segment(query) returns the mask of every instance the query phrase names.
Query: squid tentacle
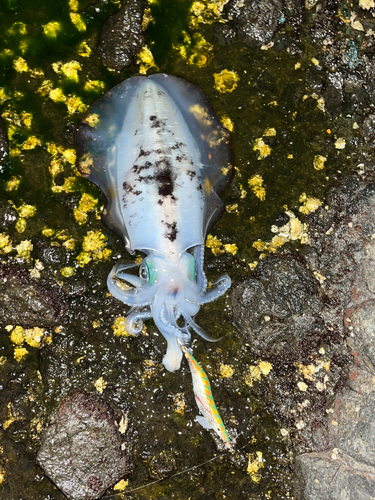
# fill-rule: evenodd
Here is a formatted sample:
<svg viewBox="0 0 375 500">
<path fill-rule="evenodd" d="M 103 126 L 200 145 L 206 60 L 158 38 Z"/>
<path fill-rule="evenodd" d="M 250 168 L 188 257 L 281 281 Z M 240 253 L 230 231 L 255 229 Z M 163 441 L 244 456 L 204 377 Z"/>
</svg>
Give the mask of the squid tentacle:
<svg viewBox="0 0 375 500">
<path fill-rule="evenodd" d="M 190 293 L 190 290 L 187 290 L 186 299 L 190 302 L 201 305 L 213 301 L 217 298 L 225 293 L 231 285 L 231 281 L 228 275 L 222 275 L 217 281 L 212 284 L 216 288 L 212 288 L 207 291 L 199 293 L 199 294 L 194 296 Z"/>
<path fill-rule="evenodd" d="M 139 311 L 135 310 L 135 311 L 129 314 L 125 319 L 125 328 L 128 333 L 132 335 L 138 336 L 141 332 L 143 327 L 143 320 L 152 318 L 152 314 L 151 310 L 149 311 Z"/>
<path fill-rule="evenodd" d="M 204 245 L 199 245 L 194 248 L 193 252 L 197 267 L 197 278 L 196 283 L 200 292 L 205 292 L 207 288 L 207 279 L 204 272 L 203 268 L 204 262 Z"/>
<path fill-rule="evenodd" d="M 133 287 L 128 286 L 125 282 L 123 278 L 124 277 L 118 278 L 116 274 L 117 270 L 117 266 L 114 266 L 108 276 L 107 281 L 107 285 L 110 293 L 119 300 L 130 306 L 135 306 L 140 307 L 150 305 L 155 291 L 149 288 Z M 126 281 L 129 276 L 134 277 L 130 275 L 125 275 L 127 276 Z"/>
<path fill-rule="evenodd" d="M 194 331 L 204 339 L 207 341 L 212 342 L 216 342 L 220 340 L 221 338 L 216 339 L 212 337 L 202 330 L 195 322 L 186 309 L 185 305 L 184 304 L 180 304 L 181 311 L 184 318 L 187 323 L 187 325 L 191 327 Z"/>
</svg>

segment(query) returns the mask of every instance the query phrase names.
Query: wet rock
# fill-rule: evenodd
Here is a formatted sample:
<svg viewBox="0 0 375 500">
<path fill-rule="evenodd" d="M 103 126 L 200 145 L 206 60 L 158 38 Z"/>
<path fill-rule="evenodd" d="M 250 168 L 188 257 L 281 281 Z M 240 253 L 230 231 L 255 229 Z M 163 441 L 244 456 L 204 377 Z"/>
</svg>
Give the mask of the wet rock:
<svg viewBox="0 0 375 500">
<path fill-rule="evenodd" d="M 313 453 L 300 456 L 296 458 L 296 474 L 300 481 L 299 487 L 295 494 L 299 500 L 312 500 L 341 499 L 345 498 L 349 499 L 372 500 L 375 489 L 375 470 L 357 462 L 346 455 L 341 453 L 336 450 L 322 453 Z"/>
<path fill-rule="evenodd" d="M 47 475 L 70 500 L 92 500 L 100 498 L 108 488 L 112 486 L 124 476 L 129 473 L 129 461 L 127 456 L 121 449 L 122 441 L 116 420 L 115 413 L 107 403 L 97 396 L 81 392 L 74 392 L 66 398 L 44 432 L 42 444 L 37 457 L 37 461 Z"/>
<path fill-rule="evenodd" d="M 231 0 L 225 10 L 226 16 L 238 37 L 251 47 L 258 48 L 270 42 L 278 27 L 279 21 L 283 19 L 283 3 L 279 0 L 274 0 L 270 1 L 264 0 L 255 1 L 251 0 Z"/>
<path fill-rule="evenodd" d="M 290 256 L 269 257 L 259 265 L 255 278 L 248 280 L 237 287 L 232 294 L 233 319 L 237 327 L 247 338 L 252 352 L 257 355 L 268 359 L 289 353 L 295 360 L 299 357 L 297 343 L 303 343 L 308 336 L 316 336 L 322 327 L 316 319 L 320 306 L 317 281 L 307 268 L 295 258 Z M 292 342 L 294 346 L 293 353 L 289 351 Z"/>
<path fill-rule="evenodd" d="M 0 120 L 0 172 L 4 163 L 4 162 L 8 155 L 8 146 L 6 130 L 2 122 Z"/>
<path fill-rule="evenodd" d="M 67 310 L 67 305 L 65 296 L 61 290 L 57 285 L 45 280 L 31 278 L 28 270 L 19 266 L 10 266 L 0 263 L 0 294 L 2 298 L 2 304 L 0 310 L 0 325 L 15 324 L 29 328 L 34 326 L 45 327 L 51 327 L 65 323 L 65 314 Z"/>
<path fill-rule="evenodd" d="M 5 230 L 6 230 L 17 220 L 18 216 L 17 211 L 8 203 L 0 203 L 0 230 L 4 231 Z"/>
<path fill-rule="evenodd" d="M 99 41 L 98 50 L 103 62 L 106 67 L 120 71 L 131 64 L 135 55 L 139 52 L 143 45 L 144 41 L 142 30 L 142 21 L 145 2 L 138 0 L 126 0 L 122 5 L 120 9 L 115 15 L 111 16 L 102 29 Z"/>
<path fill-rule="evenodd" d="M 375 231 L 375 180 L 373 170 L 370 165 L 359 173 L 347 177 L 336 190 L 332 191 L 329 197 L 329 209 L 313 215 L 311 223 L 312 243 L 319 251 L 315 261 L 322 273 L 331 278 L 326 285 L 326 294 L 342 304 L 341 322 L 351 360 L 348 377 L 342 390 L 336 393 L 334 402 L 326 408 L 328 418 L 324 425 L 309 431 L 318 439 L 324 434 L 325 438 L 313 453 L 299 455 L 296 460 L 296 475 L 298 482 L 295 498 L 303 500 L 331 498 L 371 499 L 375 490 L 375 406 L 374 365 L 375 359 L 373 347 L 375 324 L 374 308 L 375 302 L 375 243 L 372 237 Z"/>
</svg>

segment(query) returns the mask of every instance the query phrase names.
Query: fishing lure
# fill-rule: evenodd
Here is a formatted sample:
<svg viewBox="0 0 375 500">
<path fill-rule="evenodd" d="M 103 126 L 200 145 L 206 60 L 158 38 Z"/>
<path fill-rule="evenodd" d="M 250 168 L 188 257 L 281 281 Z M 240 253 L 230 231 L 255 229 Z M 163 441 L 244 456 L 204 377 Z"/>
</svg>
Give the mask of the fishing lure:
<svg viewBox="0 0 375 500">
<path fill-rule="evenodd" d="M 207 429 L 212 429 L 223 441 L 228 449 L 231 449 L 231 444 L 223 422 L 216 407 L 213 397 L 209 380 L 206 374 L 200 364 L 193 356 L 191 352 L 182 344 L 180 344 L 183 352 L 188 362 L 192 376 L 195 399 L 202 416 L 197 414 L 196 419 L 201 426 Z"/>
<path fill-rule="evenodd" d="M 145 319 L 152 318 L 167 342 L 167 351 L 162 361 L 167 370 L 174 371 L 180 367 L 182 356 L 179 340 L 185 345 L 191 338 L 190 328 L 207 340 L 214 341 L 193 320 L 201 305 L 216 299 L 230 287 L 230 277 L 223 275 L 208 289 L 203 267 L 205 238 L 209 229 L 222 213 L 224 206 L 219 197 L 231 182 L 233 174 L 228 132 L 220 123 L 202 92 L 194 86 L 179 78 L 163 74 L 157 74 L 147 77 L 138 76 L 131 77 L 104 94 L 91 108 L 78 128 L 76 138 L 79 171 L 105 193 L 108 203 L 103 212 L 103 221 L 121 237 L 127 251 L 131 254 L 138 250 L 146 254 L 139 268 L 139 277 L 124 271 L 139 264 L 120 263 L 113 268 L 108 277 L 108 287 L 111 294 L 132 308 L 127 317 L 125 326 L 129 334 L 140 334 Z"/>
</svg>

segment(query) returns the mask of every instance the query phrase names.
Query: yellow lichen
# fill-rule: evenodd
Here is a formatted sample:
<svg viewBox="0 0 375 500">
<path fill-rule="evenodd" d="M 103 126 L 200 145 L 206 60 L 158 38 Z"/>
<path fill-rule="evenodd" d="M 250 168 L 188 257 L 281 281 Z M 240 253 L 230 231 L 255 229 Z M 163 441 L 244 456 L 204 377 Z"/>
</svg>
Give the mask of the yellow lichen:
<svg viewBox="0 0 375 500">
<path fill-rule="evenodd" d="M 266 144 L 264 142 L 262 138 L 257 138 L 254 143 L 253 150 L 258 152 L 257 160 L 261 160 L 265 158 L 271 154 L 272 149 Z"/>
<path fill-rule="evenodd" d="M 259 361 L 258 364 L 259 367 L 262 374 L 262 375 L 267 376 L 270 372 L 272 369 L 272 364 L 268 362 L 263 361 Z"/>
<path fill-rule="evenodd" d="M 16 347 L 14 350 L 14 359 L 18 362 L 20 362 L 27 356 L 28 352 L 26 348 L 22 347 Z"/>
<path fill-rule="evenodd" d="M 270 372 L 272 369 L 272 364 L 268 362 L 262 361 L 258 361 L 256 366 L 254 365 L 249 366 L 249 370 L 245 373 L 245 383 L 250 387 L 252 387 L 255 381 L 259 381 L 261 380 L 261 376 L 267 376 Z"/>
<path fill-rule="evenodd" d="M 238 248 L 236 244 L 225 244 L 223 245 L 226 252 L 231 254 L 234 255 L 238 252 Z"/>
<path fill-rule="evenodd" d="M 263 455 L 261 451 L 257 451 L 255 454 L 251 453 L 247 455 L 248 457 L 247 474 L 249 474 L 251 479 L 253 482 L 258 483 L 261 479 L 260 469 L 264 467 L 263 459 Z"/>
<path fill-rule="evenodd" d="M 5 254 L 7 254 L 11 252 L 13 248 L 12 247 L 12 242 L 10 238 L 10 236 L 5 233 L 0 233 L 0 253 Z"/>
<path fill-rule="evenodd" d="M 101 377 L 95 381 L 94 384 L 96 390 L 100 393 L 101 393 L 104 391 L 107 386 L 107 382 Z"/>
<path fill-rule="evenodd" d="M 78 0 L 69 0 L 69 8 L 72 12 L 76 12 L 77 11 L 79 7 L 79 3 Z"/>
<path fill-rule="evenodd" d="M 29 69 L 26 61 L 22 57 L 18 57 L 15 61 L 14 59 L 13 65 L 14 69 L 18 72 L 21 73 L 29 71 Z"/>
<path fill-rule="evenodd" d="M 86 25 L 79 13 L 74 12 L 70 12 L 70 18 L 73 24 L 77 29 L 77 30 L 81 32 L 86 31 Z"/>
<path fill-rule="evenodd" d="M 29 346 L 37 348 L 41 348 L 41 343 L 45 333 L 43 329 L 36 327 L 35 327 L 31 329 L 26 329 L 24 333 L 24 338 L 26 342 Z"/>
<path fill-rule="evenodd" d="M 224 250 L 221 248 L 223 244 L 220 241 L 216 236 L 212 236 L 210 233 L 207 237 L 206 242 L 206 247 L 211 249 L 212 253 L 216 256 L 220 254 L 224 253 Z"/>
<path fill-rule="evenodd" d="M 231 132 L 235 131 L 234 130 L 234 125 L 233 121 L 227 116 L 225 115 L 221 117 L 221 122 L 224 127 Z"/>
<path fill-rule="evenodd" d="M 118 337 L 123 336 L 128 337 L 130 334 L 126 331 L 125 324 L 125 317 L 117 317 L 114 322 L 112 326 L 113 334 Z"/>
<path fill-rule="evenodd" d="M 30 113 L 24 112 L 23 110 L 20 115 L 22 123 L 23 123 L 26 128 L 31 128 L 33 117 L 34 116 Z"/>
<path fill-rule="evenodd" d="M 67 278 L 72 276 L 74 275 L 76 271 L 75 268 L 71 267 L 65 267 L 61 269 L 60 268 L 60 273 L 62 276 Z"/>
<path fill-rule="evenodd" d="M 74 149 L 66 148 L 68 149 L 63 150 L 62 153 L 63 157 L 69 164 L 74 165 L 76 161 L 76 153 Z"/>
<path fill-rule="evenodd" d="M 276 136 L 276 129 L 272 127 L 273 128 L 268 128 L 264 131 L 263 136 L 265 137 L 269 137 Z"/>
<path fill-rule="evenodd" d="M 37 90 L 38 93 L 44 97 L 45 96 L 50 94 L 50 93 L 53 89 L 53 85 L 52 81 L 48 80 L 44 80 L 41 85 Z"/>
<path fill-rule="evenodd" d="M 0 87 L 0 105 L 1 105 L 7 100 L 11 98 L 6 94 L 6 93 L 5 89 L 2 87 Z"/>
<path fill-rule="evenodd" d="M 126 480 L 123 479 L 121 480 L 113 486 L 113 489 L 116 491 L 124 491 L 127 486 L 128 486 L 129 482 L 130 481 Z"/>
<path fill-rule="evenodd" d="M 146 75 L 148 70 L 152 68 L 158 69 L 154 61 L 153 55 L 150 49 L 149 49 L 145 44 L 137 55 L 139 67 L 139 73 L 143 75 Z"/>
<path fill-rule="evenodd" d="M 220 376 L 223 378 L 230 378 L 233 376 L 234 372 L 234 371 L 231 365 L 227 365 L 221 364 L 220 367 Z"/>
<path fill-rule="evenodd" d="M 88 45 L 86 41 L 83 41 L 78 47 L 78 48 L 77 52 L 79 56 L 84 57 L 90 57 L 90 56 L 92 52 L 91 48 Z"/>
<path fill-rule="evenodd" d="M 21 326 L 17 326 L 11 331 L 10 340 L 13 344 L 14 344 L 19 346 L 23 344 L 24 340 L 24 330 Z"/>
<path fill-rule="evenodd" d="M 225 5 L 230 0 L 201 0 L 197 1 L 194 1 L 190 9 L 190 19 L 189 24 L 190 28 L 195 29 L 199 28 L 199 24 L 212 24 L 216 22 L 224 22 L 221 17 L 222 12 Z"/>
<path fill-rule="evenodd" d="M 318 170 L 323 170 L 325 165 L 327 158 L 321 155 L 315 155 L 313 163 L 314 169 Z"/>
<path fill-rule="evenodd" d="M 185 397 L 183 393 L 177 393 L 174 398 L 173 401 L 172 407 L 174 412 L 184 415 L 186 407 L 186 402 Z"/>
<path fill-rule="evenodd" d="M 12 35 L 18 35 L 16 34 L 26 35 L 27 33 L 27 27 L 25 23 L 21 22 L 16 22 L 12 24 L 8 31 L 9 34 Z"/>
<path fill-rule="evenodd" d="M 305 194 L 307 193 L 302 193 L 302 194 L 299 198 L 299 202 L 304 204 L 299 208 L 299 211 L 305 215 L 307 215 L 316 211 L 322 204 L 322 202 L 318 199 L 313 197 L 309 197 Z"/>
<path fill-rule="evenodd" d="M 87 213 L 77 208 L 76 210 L 75 208 L 73 212 L 75 220 L 77 221 L 79 225 L 85 224 L 88 220 L 88 216 Z"/>
<path fill-rule="evenodd" d="M 21 218 L 19 219 L 18 219 L 15 225 L 17 232 L 22 233 L 23 233 L 26 229 L 27 224 L 25 219 Z"/>
<path fill-rule="evenodd" d="M 46 237 L 51 237 L 55 234 L 55 230 L 49 228 L 45 228 L 42 230 L 42 234 Z"/>
<path fill-rule="evenodd" d="M 335 142 L 335 148 L 340 150 L 345 148 L 346 144 L 346 142 L 344 138 L 338 138 Z"/>
<path fill-rule="evenodd" d="M 21 149 L 24 150 L 29 150 L 33 149 L 38 146 L 41 146 L 41 140 L 36 137 L 37 136 L 31 136 L 21 145 Z"/>
<path fill-rule="evenodd" d="M 234 213 L 238 214 L 239 213 L 238 210 L 238 204 L 234 204 L 232 205 L 228 205 L 224 208 L 226 208 L 226 212 L 229 213 Z"/>
<path fill-rule="evenodd" d="M 63 92 L 61 88 L 53 88 L 51 89 L 50 89 L 48 94 L 50 99 L 55 102 L 66 102 L 67 99 Z"/>
<path fill-rule="evenodd" d="M 61 75 L 65 78 L 72 81 L 77 82 L 79 81 L 79 77 L 78 72 L 82 70 L 81 64 L 78 62 L 73 60 L 64 64 L 60 61 L 52 64 L 52 68 L 56 73 Z"/>
<path fill-rule="evenodd" d="M 30 253 L 33 249 L 33 246 L 30 240 L 22 240 L 19 245 L 16 246 L 16 250 L 18 255 L 18 257 L 23 258 L 26 260 L 30 259 Z"/>
<path fill-rule="evenodd" d="M 79 224 L 83 224 L 87 222 L 88 219 L 87 212 L 93 211 L 98 202 L 98 200 L 86 193 L 84 193 L 81 198 L 78 208 L 74 210 L 74 216 L 76 220 Z"/>
<path fill-rule="evenodd" d="M 105 84 L 103 81 L 97 80 L 87 80 L 84 86 L 84 89 L 85 91 L 94 92 L 100 93 L 101 92 L 105 89 Z"/>
<path fill-rule="evenodd" d="M 43 30 L 45 35 L 50 38 L 56 38 L 59 31 L 61 31 L 61 27 L 60 23 L 55 21 L 52 21 L 44 25 L 43 26 Z"/>
<path fill-rule="evenodd" d="M 374 0 L 359 0 L 359 5 L 362 9 L 366 10 L 370 10 L 370 9 L 375 7 L 375 3 Z"/>
<path fill-rule="evenodd" d="M 68 111 L 69 114 L 79 113 L 83 113 L 84 112 L 88 109 L 88 105 L 84 104 L 81 98 L 75 95 L 70 95 L 66 100 L 66 104 Z"/>
<path fill-rule="evenodd" d="M 89 263 L 92 259 L 91 254 L 87 252 L 81 252 L 76 258 L 76 260 L 79 266 L 82 267 L 83 267 Z"/>
<path fill-rule="evenodd" d="M 262 201 L 264 201 L 266 196 L 266 190 L 264 186 L 264 182 L 262 176 L 261 176 L 257 174 L 252 177 L 248 180 L 248 184 L 254 194 Z"/>
<path fill-rule="evenodd" d="M 89 125 L 89 126 L 94 127 L 99 123 L 99 115 L 95 113 L 92 113 L 86 117 L 84 121 Z"/>
<path fill-rule="evenodd" d="M 18 211 L 18 215 L 21 217 L 26 218 L 33 217 L 35 214 L 37 210 L 35 206 L 23 203 L 20 207 L 13 207 Z"/>
<path fill-rule="evenodd" d="M 215 82 L 214 87 L 217 90 L 222 93 L 231 92 L 236 89 L 238 82 L 240 79 L 238 75 L 235 71 L 230 71 L 225 69 L 218 73 L 214 73 L 214 78 Z"/>
<path fill-rule="evenodd" d="M 141 27 L 143 32 L 146 30 L 149 23 L 154 21 L 154 19 L 152 15 L 151 10 L 150 8 L 145 8 L 147 9 L 144 9 L 142 21 L 142 25 Z"/>
</svg>

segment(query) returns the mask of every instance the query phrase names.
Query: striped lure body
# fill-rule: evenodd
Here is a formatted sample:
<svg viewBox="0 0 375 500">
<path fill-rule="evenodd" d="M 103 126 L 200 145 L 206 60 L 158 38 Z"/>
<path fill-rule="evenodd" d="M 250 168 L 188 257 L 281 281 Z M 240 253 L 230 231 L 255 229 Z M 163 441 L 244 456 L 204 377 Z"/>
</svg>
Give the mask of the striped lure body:
<svg viewBox="0 0 375 500">
<path fill-rule="evenodd" d="M 209 380 L 201 366 L 186 347 L 181 344 L 181 348 L 188 362 L 192 376 L 193 382 L 193 388 L 197 405 L 202 415 L 196 416 L 196 420 L 205 428 L 209 429 L 213 429 L 225 444 L 227 448 L 231 448 L 231 446 L 229 438 L 223 422 L 216 407 L 213 397 Z"/>
</svg>

